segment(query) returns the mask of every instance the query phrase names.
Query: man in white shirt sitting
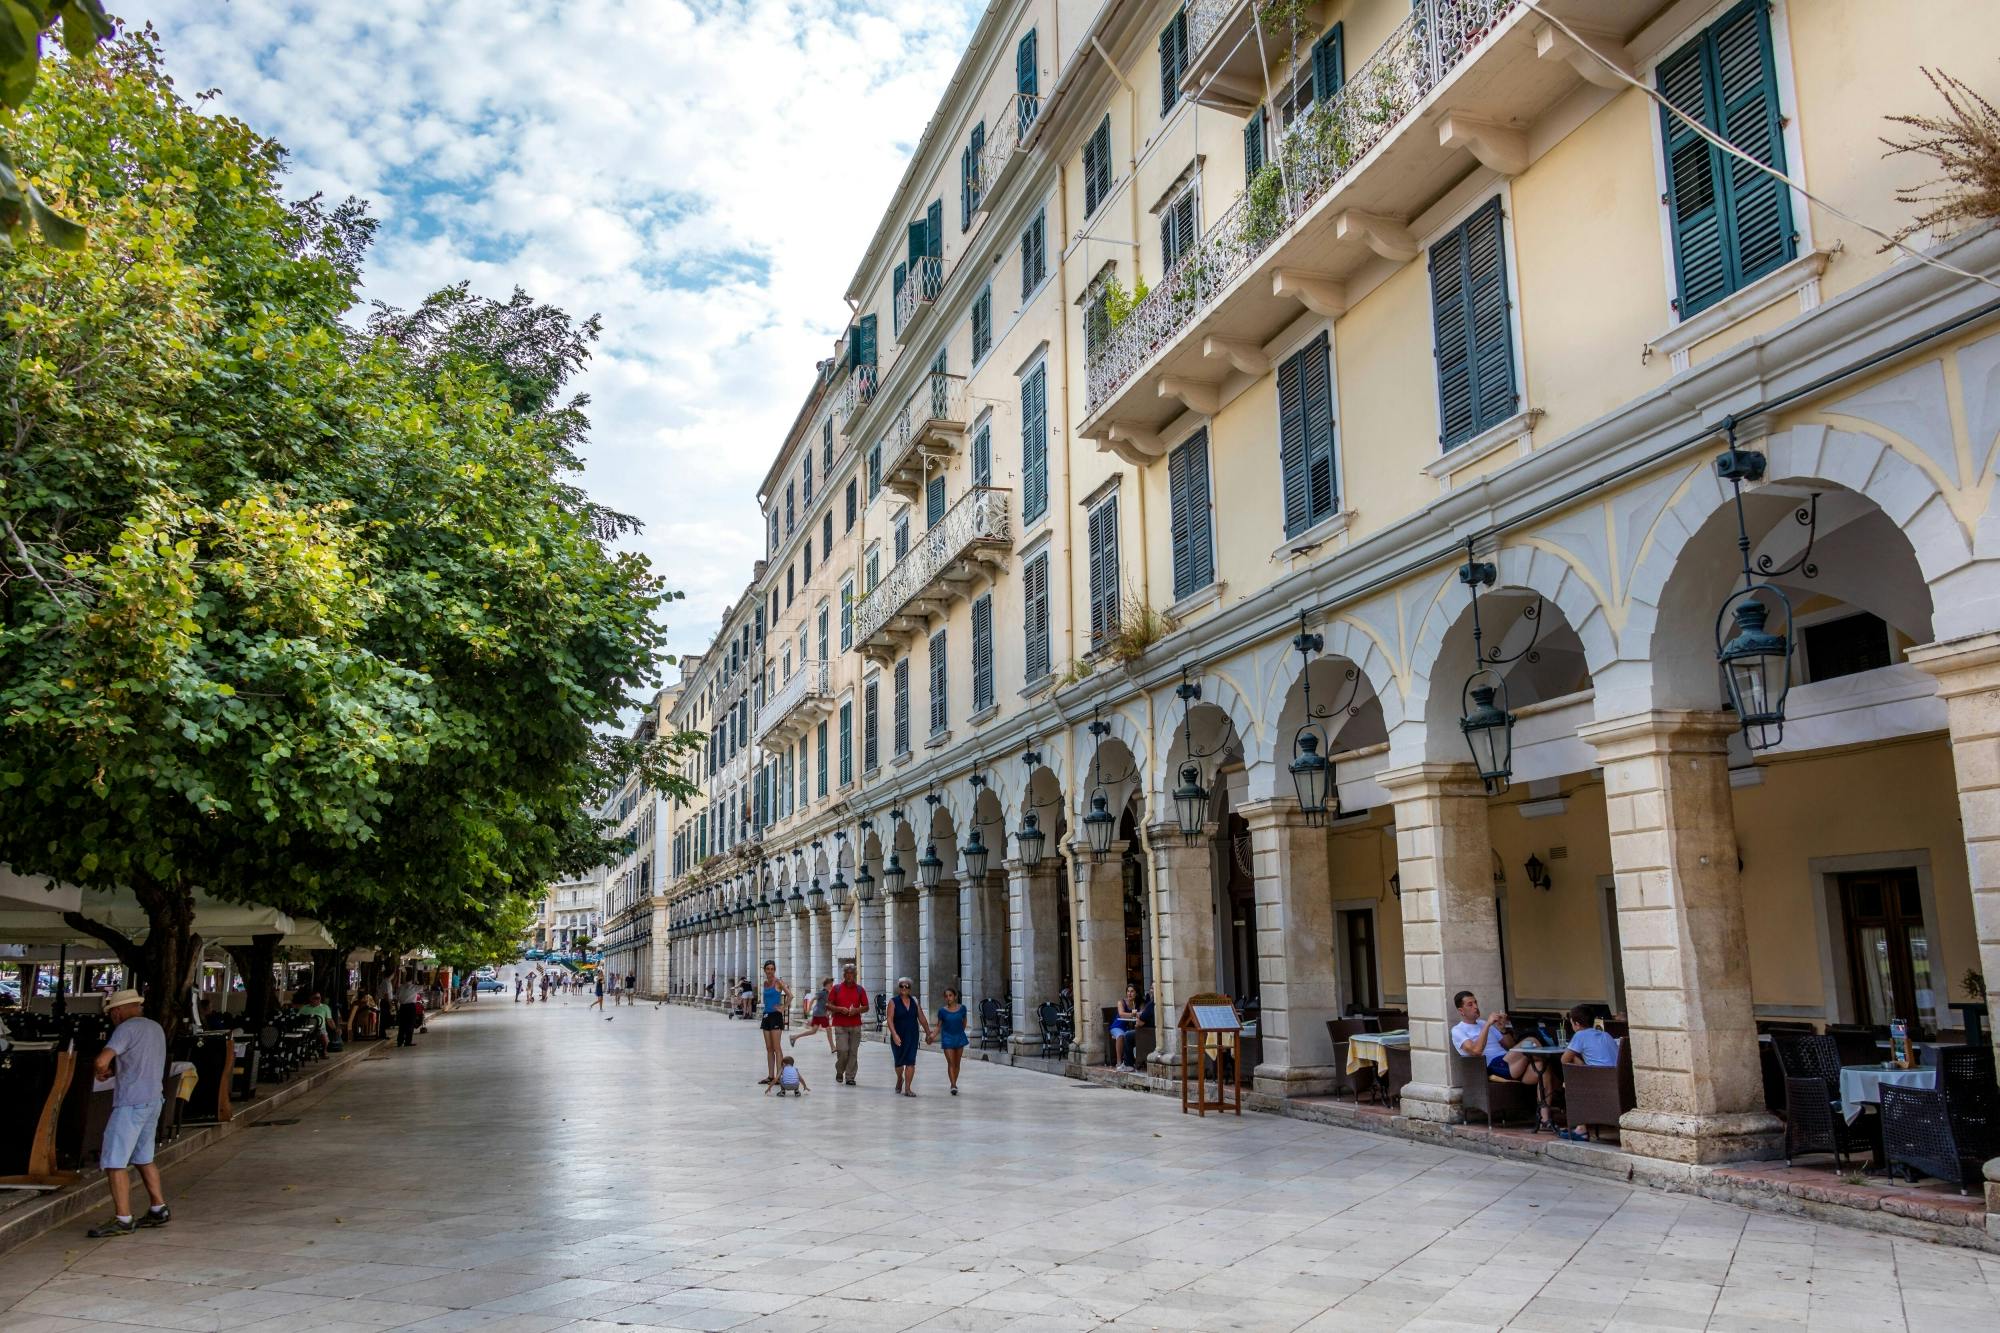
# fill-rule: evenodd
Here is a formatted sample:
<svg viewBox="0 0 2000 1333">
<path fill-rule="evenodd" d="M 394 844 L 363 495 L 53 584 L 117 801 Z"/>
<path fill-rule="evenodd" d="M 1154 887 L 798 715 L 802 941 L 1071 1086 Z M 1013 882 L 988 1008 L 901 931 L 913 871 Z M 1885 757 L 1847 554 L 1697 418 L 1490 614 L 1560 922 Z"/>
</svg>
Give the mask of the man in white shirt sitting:
<svg viewBox="0 0 2000 1333">
<path fill-rule="evenodd" d="M 1451 1030 L 1453 1049 L 1462 1053 L 1480 1056 L 1490 1075 L 1532 1085 L 1537 1077 L 1533 1062 L 1526 1056 L 1509 1050 L 1517 1042 L 1504 1012 L 1496 1011 L 1482 1017 L 1474 991 L 1461 990 L 1454 996 L 1454 1005 L 1461 1019 Z"/>
</svg>

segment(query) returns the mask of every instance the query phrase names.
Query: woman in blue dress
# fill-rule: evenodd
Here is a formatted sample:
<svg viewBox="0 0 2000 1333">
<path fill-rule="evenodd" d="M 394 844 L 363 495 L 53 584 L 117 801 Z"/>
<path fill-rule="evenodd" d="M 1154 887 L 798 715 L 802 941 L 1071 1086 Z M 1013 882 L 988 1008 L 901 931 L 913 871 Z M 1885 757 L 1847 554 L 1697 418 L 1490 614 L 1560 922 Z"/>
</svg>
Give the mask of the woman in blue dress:
<svg viewBox="0 0 2000 1333">
<path fill-rule="evenodd" d="M 943 1052 L 950 1082 L 950 1095 L 958 1096 L 958 1081 L 963 1051 L 968 1046 L 967 1025 L 968 1014 L 956 989 L 948 987 L 943 990 L 943 1003 L 938 1012 L 938 1044 Z"/>
<path fill-rule="evenodd" d="M 897 979 L 896 993 L 889 1003 L 888 1027 L 896 1078 L 896 1093 L 914 1097 L 912 1086 L 919 1043 L 919 1030 L 924 1041 L 932 1040 L 930 1025 L 914 995 L 912 981 L 906 977 Z"/>
</svg>

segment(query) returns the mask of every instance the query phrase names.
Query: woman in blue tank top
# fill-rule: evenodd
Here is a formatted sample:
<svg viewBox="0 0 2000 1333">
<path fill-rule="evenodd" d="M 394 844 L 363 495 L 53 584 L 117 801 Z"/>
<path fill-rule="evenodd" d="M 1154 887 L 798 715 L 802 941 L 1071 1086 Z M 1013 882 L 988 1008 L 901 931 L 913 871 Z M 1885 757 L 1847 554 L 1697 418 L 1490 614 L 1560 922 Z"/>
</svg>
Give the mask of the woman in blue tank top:
<svg viewBox="0 0 2000 1333">
<path fill-rule="evenodd" d="M 778 976 L 775 961 L 766 961 L 763 966 L 761 1030 L 767 1055 L 767 1075 L 762 1084 L 770 1085 L 779 1081 L 782 1065 L 782 1035 L 790 999 L 789 989 Z"/>
<path fill-rule="evenodd" d="M 948 987 L 943 990 L 943 1003 L 938 1012 L 937 1042 L 943 1052 L 950 1082 L 950 1095 L 958 1095 L 958 1079 L 963 1052 L 968 1044 L 967 1025 L 968 1013 L 955 989 Z"/>
</svg>

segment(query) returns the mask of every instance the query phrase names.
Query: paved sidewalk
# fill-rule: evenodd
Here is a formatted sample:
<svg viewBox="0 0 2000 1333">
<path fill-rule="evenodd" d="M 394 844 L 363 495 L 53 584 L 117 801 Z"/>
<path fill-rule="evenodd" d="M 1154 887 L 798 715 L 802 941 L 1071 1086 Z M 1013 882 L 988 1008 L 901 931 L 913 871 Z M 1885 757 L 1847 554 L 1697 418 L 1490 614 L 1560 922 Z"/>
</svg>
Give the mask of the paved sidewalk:
<svg viewBox="0 0 2000 1333">
<path fill-rule="evenodd" d="M 2000 1257 L 1579 1178 L 1473 1154 L 1268 1116 L 1182 1118 L 1171 1102 L 1025 1071 L 968 1062 L 960 1098 L 947 1098 L 941 1060 L 924 1056 L 915 1100 L 891 1097 L 886 1048 L 864 1046 L 861 1088 L 834 1087 L 824 1042 L 796 1047 L 814 1095 L 785 1101 L 760 1096 L 761 1057 L 754 1027 L 682 1008 L 621 1008 L 607 1019 L 579 998 L 531 1007 L 486 1000 L 433 1027 L 417 1048 L 367 1062 L 295 1112 L 300 1121 L 241 1134 L 168 1175 L 177 1219 L 168 1229 L 114 1241 L 88 1242 L 79 1222 L 0 1259 L 0 1329 L 583 1330 L 626 1328 L 800 1330 L 1367 1329 L 1849 1328 L 2000 1329 Z"/>
</svg>

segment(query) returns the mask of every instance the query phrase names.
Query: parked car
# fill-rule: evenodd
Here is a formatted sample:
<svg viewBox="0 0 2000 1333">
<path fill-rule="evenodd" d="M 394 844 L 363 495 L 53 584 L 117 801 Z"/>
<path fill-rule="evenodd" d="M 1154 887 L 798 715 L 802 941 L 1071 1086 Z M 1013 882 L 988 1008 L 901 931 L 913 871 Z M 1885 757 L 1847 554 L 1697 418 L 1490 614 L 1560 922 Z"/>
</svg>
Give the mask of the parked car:
<svg viewBox="0 0 2000 1333">
<path fill-rule="evenodd" d="M 476 980 L 476 988 L 480 993 L 503 992 L 507 989 L 501 982 L 493 978 L 482 977 Z"/>
</svg>

